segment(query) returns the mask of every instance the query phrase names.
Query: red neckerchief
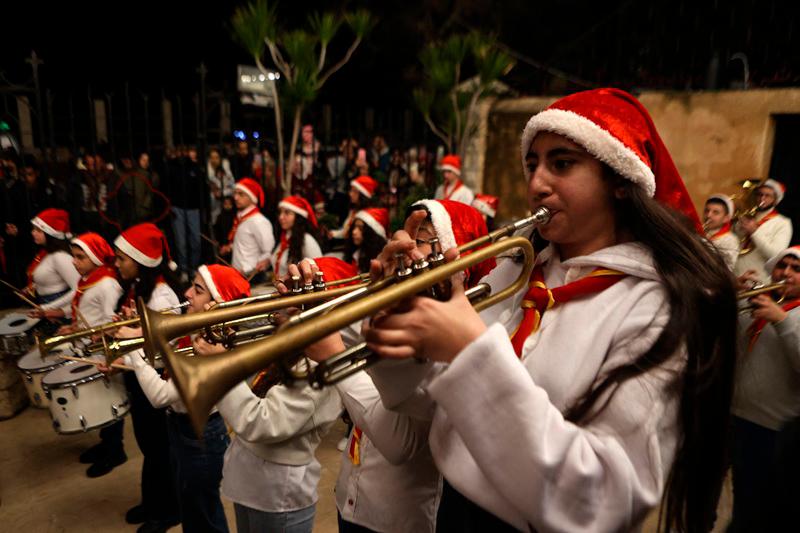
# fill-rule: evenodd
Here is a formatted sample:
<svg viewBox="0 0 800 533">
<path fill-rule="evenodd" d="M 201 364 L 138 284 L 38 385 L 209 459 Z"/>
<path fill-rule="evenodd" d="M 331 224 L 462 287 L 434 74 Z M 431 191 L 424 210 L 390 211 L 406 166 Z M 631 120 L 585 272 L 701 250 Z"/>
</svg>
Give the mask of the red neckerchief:
<svg viewBox="0 0 800 533">
<path fill-rule="evenodd" d="M 42 261 L 49 253 L 42 247 L 37 253 L 29 265 L 27 269 L 27 277 L 28 283 L 26 289 L 30 294 L 35 294 L 35 285 L 33 280 L 33 276 L 34 272 L 39 265 Z"/>
<path fill-rule="evenodd" d="M 557 304 L 565 303 L 577 298 L 601 292 L 624 278 L 626 274 L 614 270 L 598 268 L 586 276 L 563 286 L 550 290 L 545 286 L 543 271 L 541 265 L 537 265 L 531 275 L 529 289 L 525 295 L 521 304 L 523 311 L 523 318 L 516 330 L 510 338 L 516 354 L 521 358 L 523 345 L 530 334 L 538 330 L 544 312 Z"/>
<path fill-rule="evenodd" d="M 759 228 L 766 222 L 778 216 L 778 212 L 773 208 L 771 211 L 757 222 L 757 228 Z M 741 248 L 745 250 L 751 247 L 752 243 L 751 242 L 751 236 L 748 236 L 743 240 Z"/>
<path fill-rule="evenodd" d="M 761 333 L 766 326 L 768 322 L 766 319 L 757 319 L 749 326 L 747 331 L 749 336 L 748 351 L 752 350 Z M 783 304 L 781 307 L 785 313 L 800 306 L 800 298 L 799 298 Z"/>
<path fill-rule="evenodd" d="M 716 231 L 713 235 L 709 236 L 709 240 L 715 240 L 730 232 L 732 227 L 731 223 L 727 221 L 720 229 Z"/>
<path fill-rule="evenodd" d="M 247 212 L 240 216 L 239 214 L 235 217 L 230 231 L 228 235 L 228 243 L 233 243 L 236 232 L 239 225 L 245 220 L 249 218 L 258 214 L 260 212 L 256 206 L 251 206 L 251 210 Z"/>
<path fill-rule="evenodd" d="M 448 193 L 447 190 L 447 183 L 444 183 L 443 186 L 444 199 L 450 199 L 451 197 L 463 184 L 461 180 L 457 179 L 454 186 L 453 190 Z"/>
<path fill-rule="evenodd" d="M 353 465 L 360 465 L 360 453 L 361 443 L 363 432 L 360 427 L 354 426 L 350 439 L 348 450 L 348 455 Z"/>
<path fill-rule="evenodd" d="M 276 258 L 275 264 L 273 266 L 276 275 L 277 275 L 280 267 L 281 260 L 283 255 L 289 247 L 288 237 L 286 231 L 282 231 L 280 239 L 280 243 L 278 252 Z"/>
<path fill-rule="evenodd" d="M 73 297 L 71 305 L 73 319 L 73 323 L 77 322 L 79 304 L 83 295 L 86 290 L 100 282 L 103 278 L 110 277 L 116 280 L 116 269 L 106 265 L 100 265 L 85 278 L 81 278 L 78 283 L 75 294 Z"/>
</svg>

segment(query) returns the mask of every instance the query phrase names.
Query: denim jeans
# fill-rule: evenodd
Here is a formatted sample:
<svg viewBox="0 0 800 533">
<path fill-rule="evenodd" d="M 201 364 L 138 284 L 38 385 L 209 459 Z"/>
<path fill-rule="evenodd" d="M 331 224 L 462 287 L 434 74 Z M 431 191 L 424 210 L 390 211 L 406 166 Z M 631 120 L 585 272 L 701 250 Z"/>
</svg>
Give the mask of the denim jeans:
<svg viewBox="0 0 800 533">
<path fill-rule="evenodd" d="M 294 511 L 280 512 L 264 512 L 234 502 L 236 518 L 237 533 L 312 533 L 315 511 L 315 504 L 305 508 Z"/>
<path fill-rule="evenodd" d="M 200 211 L 197 209 L 185 209 L 172 206 L 173 217 L 172 224 L 173 235 L 175 244 L 175 260 L 180 270 L 188 273 L 193 271 L 200 265 L 201 230 Z"/>
<path fill-rule="evenodd" d="M 171 413 L 166 417 L 170 441 L 170 450 L 171 464 L 180 505 L 181 520 L 184 532 L 228 532 L 227 523 L 220 497 L 219 487 L 221 481 L 224 455 L 230 441 L 222 417 L 217 414 L 212 415 L 205 427 L 202 441 L 197 439 L 187 416 L 182 414 Z"/>
</svg>

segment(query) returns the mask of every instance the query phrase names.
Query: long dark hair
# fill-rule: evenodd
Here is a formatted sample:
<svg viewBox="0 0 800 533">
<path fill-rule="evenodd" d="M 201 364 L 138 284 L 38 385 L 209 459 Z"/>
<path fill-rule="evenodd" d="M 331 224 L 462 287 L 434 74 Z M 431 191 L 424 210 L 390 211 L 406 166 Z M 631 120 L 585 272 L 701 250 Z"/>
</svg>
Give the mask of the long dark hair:
<svg viewBox="0 0 800 533">
<path fill-rule="evenodd" d="M 305 240 L 305 234 L 310 234 L 314 239 L 318 241 L 316 233 L 313 228 L 304 217 L 297 215 L 294 221 L 289 238 L 288 263 L 286 264 L 298 263 L 304 258 L 303 253 L 303 247 Z"/>
<path fill-rule="evenodd" d="M 350 234 L 345 245 L 344 257 L 344 261 L 351 263 L 356 250 L 359 250 L 358 265 L 358 270 L 362 273 L 369 272 L 370 266 L 370 261 L 378 256 L 386 244 L 386 239 L 379 235 L 370 227 L 364 223 L 362 230 L 363 239 L 361 246 L 356 246 L 353 241 L 352 236 L 353 227 L 350 228 Z"/>
<path fill-rule="evenodd" d="M 716 517 L 716 508 L 727 466 L 727 444 L 736 355 L 737 304 L 733 277 L 720 256 L 678 215 L 645 194 L 641 188 L 619 177 L 627 195 L 616 203 L 620 226 L 628 229 L 636 240 L 651 249 L 656 268 L 661 278 L 670 308 L 669 321 L 651 348 L 632 362 L 610 372 L 601 383 L 576 402 L 565 415 L 568 420 L 578 423 L 590 422 L 607 404 L 612 394 L 625 382 L 663 365 L 685 346 L 686 366 L 671 385 L 680 397 L 678 416 L 681 431 L 672 467 L 666 482 L 659 518 L 659 527 L 672 531 L 711 531 Z"/>
<path fill-rule="evenodd" d="M 143 298 L 145 302 L 149 301 L 156 286 L 160 275 L 167 284 L 175 293 L 179 301 L 183 301 L 184 289 L 173 271 L 169 270 L 166 259 L 156 267 L 147 267 L 137 262 L 139 275 L 135 280 L 121 280 L 123 292 L 117 304 L 117 309 L 120 309 L 122 305 L 129 305 L 126 300 L 129 288 L 133 286 L 135 299 Z"/>
<path fill-rule="evenodd" d="M 62 239 L 54 237 L 44 232 L 45 238 L 45 242 L 43 246 L 42 246 L 49 255 L 56 252 L 62 251 L 68 254 L 71 254 L 70 243 L 69 239 Z"/>
</svg>

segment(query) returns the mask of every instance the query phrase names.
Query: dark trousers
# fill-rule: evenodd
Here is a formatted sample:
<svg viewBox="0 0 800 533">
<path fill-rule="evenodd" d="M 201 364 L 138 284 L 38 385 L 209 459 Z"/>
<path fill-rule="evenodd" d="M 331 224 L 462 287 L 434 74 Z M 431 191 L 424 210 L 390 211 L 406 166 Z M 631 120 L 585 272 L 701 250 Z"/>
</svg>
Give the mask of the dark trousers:
<svg viewBox="0 0 800 533">
<path fill-rule="evenodd" d="M 518 531 L 514 527 L 479 506 L 464 496 L 444 480 L 442 490 L 442 494 L 437 514 L 436 531 L 440 533 L 461 532 L 459 533 L 508 532 Z"/>
<path fill-rule="evenodd" d="M 337 512 L 337 516 L 338 528 L 339 533 L 376 533 L 372 530 L 363 526 L 344 520 L 339 512 Z"/>
<path fill-rule="evenodd" d="M 167 424 L 170 443 L 170 454 L 175 486 L 178 492 L 181 520 L 184 532 L 228 532 L 227 522 L 221 500 L 219 488 L 221 483 L 224 454 L 230 441 L 222 417 L 217 413 L 211 416 L 206 426 L 201 440 L 197 439 L 187 415 L 175 413 L 167 413 Z"/>
<path fill-rule="evenodd" d="M 776 448 L 778 432 L 734 416 L 732 420 L 733 432 L 732 461 L 734 503 L 732 519 L 727 531 L 732 532 L 756 531 L 760 529 L 766 516 L 766 507 L 771 504 L 773 493 L 776 470 Z"/>
<path fill-rule="evenodd" d="M 144 394 L 133 372 L 124 372 L 124 379 L 131 404 L 130 410 L 135 439 L 144 457 L 141 478 L 141 486 L 142 504 L 150 520 L 176 521 L 178 517 L 178 504 L 171 471 L 169 455 L 169 439 L 167 434 L 166 415 L 165 409 L 154 409 Z"/>
<path fill-rule="evenodd" d="M 100 429 L 99 435 L 106 452 L 110 455 L 114 455 L 124 451 L 123 437 L 124 429 L 124 417 L 111 424 Z"/>
</svg>

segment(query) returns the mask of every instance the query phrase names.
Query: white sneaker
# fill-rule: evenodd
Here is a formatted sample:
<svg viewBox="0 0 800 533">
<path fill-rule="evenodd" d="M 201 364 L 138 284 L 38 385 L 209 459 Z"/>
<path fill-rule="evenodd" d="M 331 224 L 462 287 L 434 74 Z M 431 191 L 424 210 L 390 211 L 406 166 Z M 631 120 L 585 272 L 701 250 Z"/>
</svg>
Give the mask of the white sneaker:
<svg viewBox="0 0 800 533">
<path fill-rule="evenodd" d="M 348 437 L 344 437 L 337 443 L 337 447 L 336 445 L 338 451 L 343 452 L 347 446 L 348 441 Z"/>
</svg>

